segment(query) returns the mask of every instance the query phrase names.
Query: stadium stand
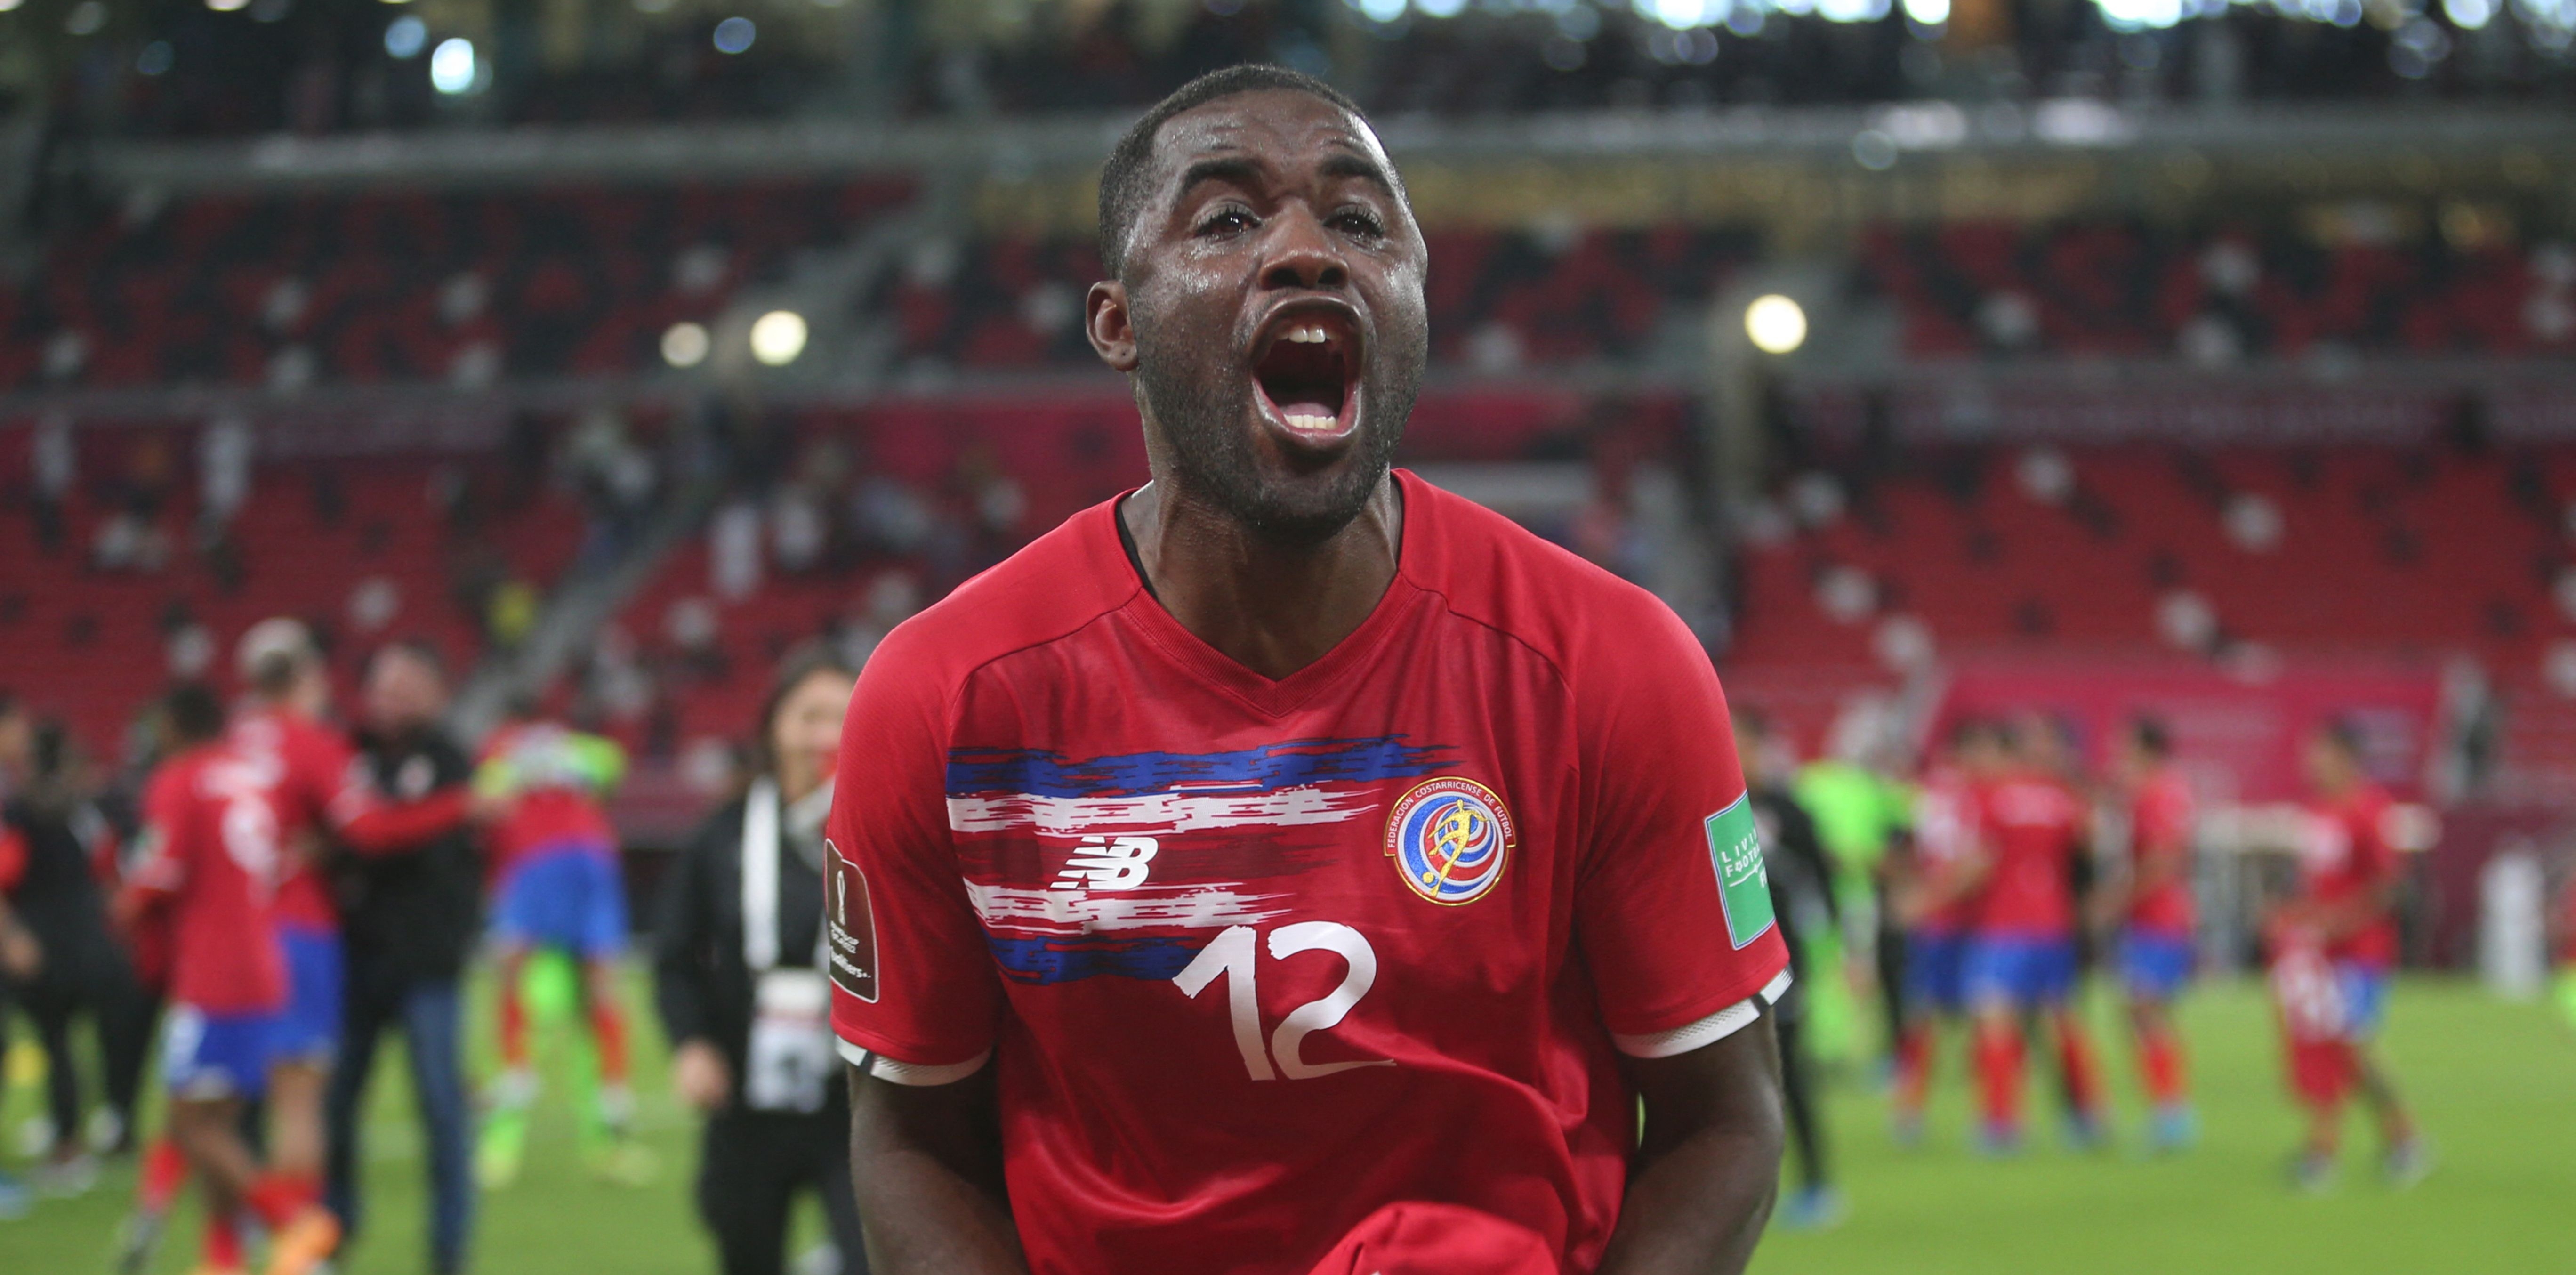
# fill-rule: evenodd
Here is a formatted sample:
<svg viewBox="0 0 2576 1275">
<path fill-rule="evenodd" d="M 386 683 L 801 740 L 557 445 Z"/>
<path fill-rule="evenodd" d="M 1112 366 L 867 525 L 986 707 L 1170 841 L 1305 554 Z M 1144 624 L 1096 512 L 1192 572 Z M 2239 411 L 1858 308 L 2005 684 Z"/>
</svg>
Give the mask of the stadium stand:
<svg viewBox="0 0 2576 1275">
<path fill-rule="evenodd" d="M 783 278 L 791 252 L 838 244 L 910 193 L 900 180 L 648 188 L 562 188 L 504 193 L 427 192 L 257 197 L 211 196 L 167 204 L 143 196 L 54 245 L 39 276 L 0 294 L 0 386 L 127 387 L 240 383 L 293 391 L 314 384 L 443 381 L 474 389 L 497 381 L 631 372 L 658 365 L 661 333 L 679 319 L 711 319 L 743 285 Z"/>
</svg>

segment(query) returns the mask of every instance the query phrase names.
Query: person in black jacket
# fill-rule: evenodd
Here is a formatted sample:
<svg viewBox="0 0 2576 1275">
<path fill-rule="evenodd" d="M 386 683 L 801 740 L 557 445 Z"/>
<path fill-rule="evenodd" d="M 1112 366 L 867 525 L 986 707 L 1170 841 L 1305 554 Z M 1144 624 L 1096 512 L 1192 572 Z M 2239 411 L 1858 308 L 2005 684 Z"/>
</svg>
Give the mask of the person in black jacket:
<svg viewBox="0 0 2576 1275">
<path fill-rule="evenodd" d="M 395 854 L 334 855 L 329 874 L 343 921 L 346 962 L 341 1050 L 327 1096 L 326 1201 L 354 1238 L 362 1215 L 358 1176 L 365 1095 L 378 1044 L 388 1029 L 401 1029 L 428 1153 L 430 1269 L 438 1275 L 461 1271 L 466 1263 L 473 1203 L 469 1156 L 471 1121 L 462 1061 L 462 970 L 478 933 L 482 870 L 472 827 L 459 823 Z M 449 701 L 443 662 L 433 646 L 407 640 L 378 649 L 367 664 L 363 695 L 365 724 L 355 739 L 366 774 L 378 795 L 407 803 L 469 782 L 473 763 L 439 725 Z"/>
<path fill-rule="evenodd" d="M 712 814 L 664 880 L 656 925 L 657 1003 L 674 1051 L 674 1081 L 684 1101 L 707 1114 L 697 1195 L 702 1216 L 717 1240 L 723 1275 L 781 1275 L 790 1204 L 801 1189 L 820 1192 L 845 1275 L 864 1275 L 866 1263 L 848 1162 L 849 1115 L 829 1022 L 829 991 L 817 959 L 821 942 L 823 831 L 841 723 L 856 679 L 852 670 L 822 647 L 791 652 L 767 697 L 755 746 L 755 776 L 746 795 Z"/>
<path fill-rule="evenodd" d="M 1839 1222 L 1844 1205 L 1831 1181 L 1814 1067 L 1805 1036 L 1806 995 L 1798 982 L 1810 973 L 1801 957 L 1801 936 L 1831 930 L 1840 920 L 1832 884 L 1832 872 L 1811 814 L 1797 802 L 1784 778 L 1796 768 L 1763 716 L 1740 705 L 1733 712 L 1735 736 L 1746 775 L 1776 919 L 1791 954 L 1793 984 L 1774 1006 L 1783 1082 L 1783 1100 L 1801 1174 L 1799 1189 L 1787 1195 L 1776 1215 L 1780 1224 L 1791 1229 L 1821 1229 Z"/>
<path fill-rule="evenodd" d="M 96 858 L 114 841 L 110 826 L 89 799 L 65 727 L 47 720 L 23 731 L 11 727 L 0 742 L 0 765 L 17 783 L 0 809 L 0 836 L 15 842 L 20 865 L 8 890 L 8 906 L 34 958 L 8 961 L 18 1003 L 35 1025 L 47 1059 L 48 1104 L 53 1136 L 50 1153 L 37 1176 L 37 1186 L 51 1194 L 79 1194 L 95 1179 L 95 1163 L 82 1146 L 80 1078 L 71 1035 L 75 1020 L 86 1014 L 100 1033 L 103 1058 L 139 1052 L 140 1044 L 113 1038 L 116 1032 L 139 1027 L 122 1010 L 135 994 L 133 973 L 108 926 L 105 903 L 95 872 Z M 136 1098 L 134 1076 L 106 1095 L 119 1130 L 131 1128 Z M 7 713 L 23 719 L 24 709 L 12 706 Z"/>
</svg>

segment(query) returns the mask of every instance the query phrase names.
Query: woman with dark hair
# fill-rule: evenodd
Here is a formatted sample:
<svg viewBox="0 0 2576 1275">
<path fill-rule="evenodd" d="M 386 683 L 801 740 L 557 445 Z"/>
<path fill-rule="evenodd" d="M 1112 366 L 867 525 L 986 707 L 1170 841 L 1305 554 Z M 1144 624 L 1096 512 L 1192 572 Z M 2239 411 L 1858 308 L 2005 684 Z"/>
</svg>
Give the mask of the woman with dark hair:
<svg viewBox="0 0 2576 1275">
<path fill-rule="evenodd" d="M 805 1188 L 820 1193 L 845 1275 L 866 1271 L 847 1153 L 848 1111 L 829 1023 L 829 990 L 821 964 L 824 830 L 842 718 L 856 680 L 852 669 L 825 648 L 811 647 L 789 654 L 765 702 L 754 744 L 754 776 L 743 796 L 712 814 L 664 880 L 656 929 L 657 1001 L 674 1050 L 674 1081 L 684 1101 L 707 1114 L 696 1198 L 716 1241 L 724 1275 L 782 1275 L 791 1202 Z"/>
</svg>

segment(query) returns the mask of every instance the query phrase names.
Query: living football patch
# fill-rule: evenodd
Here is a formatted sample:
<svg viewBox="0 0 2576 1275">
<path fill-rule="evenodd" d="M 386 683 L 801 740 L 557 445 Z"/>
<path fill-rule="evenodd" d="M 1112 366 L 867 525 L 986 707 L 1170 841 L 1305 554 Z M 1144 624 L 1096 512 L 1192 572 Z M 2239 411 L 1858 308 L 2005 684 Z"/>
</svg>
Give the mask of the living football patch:
<svg viewBox="0 0 2576 1275">
<path fill-rule="evenodd" d="M 1714 869 L 1721 887 L 1720 899 L 1733 948 L 1742 950 L 1772 928 L 1776 921 L 1760 840 L 1748 793 L 1704 821 Z"/>
</svg>

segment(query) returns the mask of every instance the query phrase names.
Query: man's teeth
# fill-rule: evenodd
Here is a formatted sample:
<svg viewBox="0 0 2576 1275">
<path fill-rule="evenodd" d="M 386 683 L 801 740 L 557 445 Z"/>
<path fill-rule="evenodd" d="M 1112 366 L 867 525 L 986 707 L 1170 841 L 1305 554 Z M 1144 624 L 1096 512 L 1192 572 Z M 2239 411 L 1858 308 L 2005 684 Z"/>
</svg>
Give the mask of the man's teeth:
<svg viewBox="0 0 2576 1275">
<path fill-rule="evenodd" d="M 1337 417 L 1324 415 L 1290 414 L 1285 416 L 1286 423 L 1291 429 L 1306 432 L 1329 432 L 1338 425 Z"/>
<path fill-rule="evenodd" d="M 1292 328 L 1283 334 L 1283 339 L 1296 343 L 1324 343 L 1330 340 L 1330 336 L 1321 324 L 1308 324 Z"/>
</svg>

